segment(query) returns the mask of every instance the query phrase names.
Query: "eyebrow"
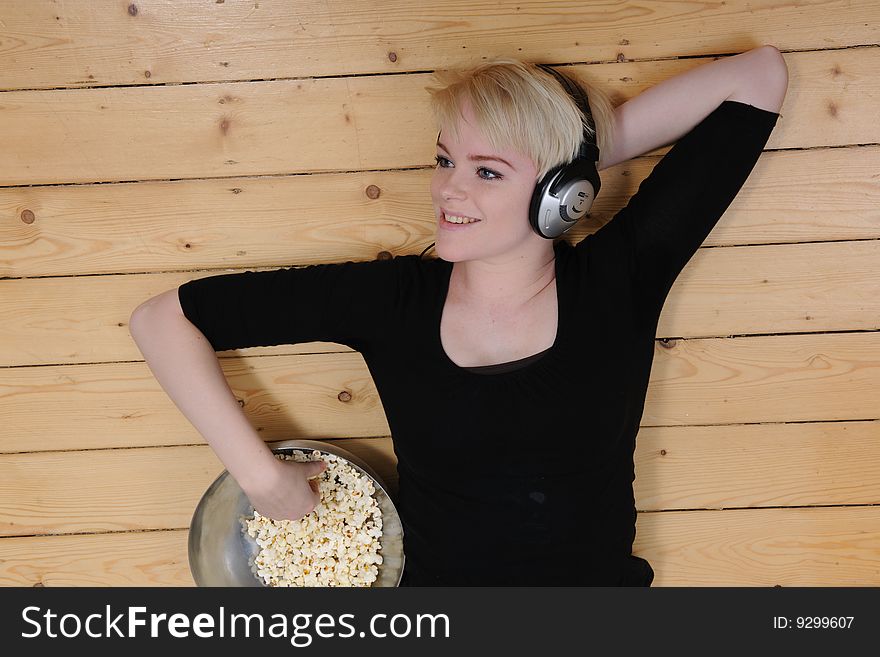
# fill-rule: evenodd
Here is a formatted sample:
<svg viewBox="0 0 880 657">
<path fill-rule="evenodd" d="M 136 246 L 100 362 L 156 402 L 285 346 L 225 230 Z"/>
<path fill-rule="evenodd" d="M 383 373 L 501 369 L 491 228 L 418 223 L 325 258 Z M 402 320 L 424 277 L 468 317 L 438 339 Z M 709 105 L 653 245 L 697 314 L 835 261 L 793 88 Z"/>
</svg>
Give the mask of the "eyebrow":
<svg viewBox="0 0 880 657">
<path fill-rule="evenodd" d="M 470 154 L 468 157 L 471 161 L 488 161 L 492 160 L 500 162 L 504 164 L 514 171 L 517 169 L 510 164 L 510 163 L 503 159 L 495 156 L 479 155 Z M 449 149 L 445 147 L 442 143 L 438 141 L 437 146 L 441 147 L 444 151 L 449 152 Z"/>
</svg>

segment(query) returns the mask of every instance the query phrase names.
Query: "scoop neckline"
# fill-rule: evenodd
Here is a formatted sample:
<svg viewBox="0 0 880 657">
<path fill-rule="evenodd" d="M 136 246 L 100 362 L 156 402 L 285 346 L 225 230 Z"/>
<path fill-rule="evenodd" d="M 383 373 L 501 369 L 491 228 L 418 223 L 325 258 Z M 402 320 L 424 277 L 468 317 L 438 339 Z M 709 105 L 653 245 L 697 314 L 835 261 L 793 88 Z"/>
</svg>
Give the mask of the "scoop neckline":
<svg viewBox="0 0 880 657">
<path fill-rule="evenodd" d="M 438 304 L 434 314 L 434 340 L 441 359 L 446 368 L 463 376 L 469 376 L 484 380 L 492 378 L 510 377 L 529 371 L 546 362 L 558 353 L 564 325 L 563 288 L 559 284 L 560 274 L 559 244 L 562 242 L 556 242 L 554 246 L 554 260 L 555 276 L 554 283 L 556 287 L 557 299 L 557 327 L 554 341 L 550 347 L 525 358 L 543 353 L 542 357 L 529 363 L 523 367 L 501 372 L 492 373 L 488 372 L 477 373 L 458 365 L 448 356 L 442 343 L 441 334 L 442 315 L 448 295 L 453 263 L 437 258 L 444 265 Z M 502 365 L 502 363 L 492 365 Z"/>
</svg>

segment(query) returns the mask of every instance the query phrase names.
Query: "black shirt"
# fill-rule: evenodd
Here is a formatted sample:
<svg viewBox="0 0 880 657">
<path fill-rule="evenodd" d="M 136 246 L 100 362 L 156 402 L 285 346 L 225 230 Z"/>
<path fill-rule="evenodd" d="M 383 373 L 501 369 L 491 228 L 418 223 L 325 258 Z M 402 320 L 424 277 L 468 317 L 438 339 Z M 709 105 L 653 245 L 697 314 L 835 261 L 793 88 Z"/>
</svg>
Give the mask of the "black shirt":
<svg viewBox="0 0 880 657">
<path fill-rule="evenodd" d="M 511 369 L 475 371 L 455 365 L 442 350 L 439 327 L 453 263 L 410 255 L 384 260 L 326 264 L 212 276 L 180 285 L 179 296 L 184 315 L 205 335 L 215 350 L 321 341 L 345 344 L 362 353 L 384 406 L 398 462 L 399 488 L 395 501 L 403 523 L 408 585 L 649 585 L 654 574 L 648 562 L 631 554 L 636 520 L 633 455 L 652 364 L 657 323 L 668 290 L 747 180 L 780 114 L 735 101 L 725 101 L 667 152 L 624 207 L 605 225 L 573 246 L 561 239 L 554 245 L 559 322 L 554 345 Z"/>
</svg>

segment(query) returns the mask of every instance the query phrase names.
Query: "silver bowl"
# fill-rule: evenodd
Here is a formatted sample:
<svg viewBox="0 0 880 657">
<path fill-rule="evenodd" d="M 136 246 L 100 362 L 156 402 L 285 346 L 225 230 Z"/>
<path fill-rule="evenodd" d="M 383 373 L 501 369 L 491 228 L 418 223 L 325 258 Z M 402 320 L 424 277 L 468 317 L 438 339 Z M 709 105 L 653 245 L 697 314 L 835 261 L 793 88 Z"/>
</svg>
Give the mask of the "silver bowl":
<svg viewBox="0 0 880 657">
<path fill-rule="evenodd" d="M 256 574 L 253 564 L 260 547 L 243 529 L 242 519 L 253 515 L 254 510 L 247 497 L 232 476 L 224 470 L 203 495 L 195 510 L 190 526 L 188 549 L 190 569 L 196 585 L 201 587 L 224 586 L 260 587 L 267 585 Z M 382 533 L 379 548 L 384 562 L 378 565 L 378 576 L 373 586 L 398 587 L 404 570 L 403 531 L 400 518 L 384 484 L 376 472 L 360 458 L 338 446 L 325 442 L 310 440 L 290 440 L 268 444 L 274 453 L 291 454 L 294 450 L 308 453 L 313 450 L 345 458 L 354 469 L 359 470 L 373 481 L 376 498 L 382 514 Z"/>
</svg>

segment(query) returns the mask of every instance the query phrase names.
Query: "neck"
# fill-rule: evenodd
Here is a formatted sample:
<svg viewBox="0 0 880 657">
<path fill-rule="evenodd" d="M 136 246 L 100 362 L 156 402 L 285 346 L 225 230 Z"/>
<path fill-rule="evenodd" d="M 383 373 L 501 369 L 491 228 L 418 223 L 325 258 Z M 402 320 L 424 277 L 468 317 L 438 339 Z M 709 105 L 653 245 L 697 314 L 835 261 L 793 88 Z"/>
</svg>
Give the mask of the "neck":
<svg viewBox="0 0 880 657">
<path fill-rule="evenodd" d="M 482 308 L 508 309 L 515 310 L 527 304 L 555 280 L 555 253 L 552 241 L 547 241 L 543 248 L 501 255 L 490 259 L 462 261 L 453 264 L 451 292 L 459 302 Z"/>
</svg>

